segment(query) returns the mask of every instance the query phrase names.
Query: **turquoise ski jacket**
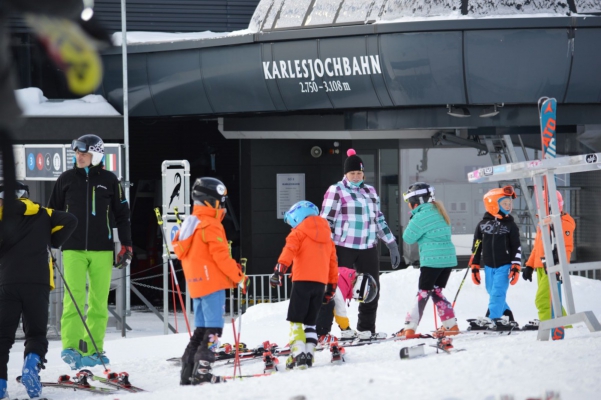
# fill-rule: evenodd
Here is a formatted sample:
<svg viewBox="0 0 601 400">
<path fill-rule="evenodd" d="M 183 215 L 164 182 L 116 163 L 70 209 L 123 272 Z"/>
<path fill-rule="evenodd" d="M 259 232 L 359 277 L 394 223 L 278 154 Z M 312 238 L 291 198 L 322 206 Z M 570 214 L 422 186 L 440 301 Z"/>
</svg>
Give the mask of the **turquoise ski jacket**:
<svg viewBox="0 0 601 400">
<path fill-rule="evenodd" d="M 403 234 L 403 239 L 406 243 L 411 244 L 418 243 L 420 256 L 420 266 L 425 267 L 442 268 L 453 267 L 457 265 L 457 259 L 455 247 L 451 241 L 451 227 L 446 222 L 433 203 L 426 203 L 420 205 L 411 211 L 412 215 L 410 221 Z"/>
</svg>

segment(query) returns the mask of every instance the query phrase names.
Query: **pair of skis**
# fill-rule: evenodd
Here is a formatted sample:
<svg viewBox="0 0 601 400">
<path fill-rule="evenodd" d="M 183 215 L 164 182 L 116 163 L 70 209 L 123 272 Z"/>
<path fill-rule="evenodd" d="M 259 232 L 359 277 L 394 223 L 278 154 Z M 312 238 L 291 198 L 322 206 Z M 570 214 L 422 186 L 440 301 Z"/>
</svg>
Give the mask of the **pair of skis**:
<svg viewBox="0 0 601 400">
<path fill-rule="evenodd" d="M 557 102 L 555 98 L 543 97 L 539 99 L 538 104 L 541 131 L 542 153 L 542 159 L 556 159 L 556 122 Z M 562 340 L 565 336 L 565 328 L 562 326 L 551 329 L 552 340 Z M 549 210 L 549 192 L 547 189 L 544 199 L 544 204 L 545 210 Z M 546 261 L 553 260 L 553 255 L 545 255 Z M 559 299 L 561 304 L 561 288 L 558 287 L 559 295 Z M 544 184 L 546 190 L 548 186 L 545 176 Z M 552 306 L 552 318 L 555 317 Z M 552 229 L 552 235 L 555 235 Z"/>
<path fill-rule="evenodd" d="M 113 394 L 121 391 L 125 391 L 134 393 L 144 391 L 143 389 L 132 385 L 129 381 L 129 374 L 126 372 L 117 373 L 109 372 L 106 377 L 94 375 L 90 370 L 80 370 L 75 376 L 63 375 L 59 376 L 56 382 L 42 381 L 41 383 L 43 387 L 54 388 L 68 389 L 76 391 L 83 391 L 98 394 Z M 94 386 L 90 384 L 90 380 L 99 382 L 107 386 Z M 19 375 L 16 382 L 21 383 L 21 378 Z"/>
</svg>

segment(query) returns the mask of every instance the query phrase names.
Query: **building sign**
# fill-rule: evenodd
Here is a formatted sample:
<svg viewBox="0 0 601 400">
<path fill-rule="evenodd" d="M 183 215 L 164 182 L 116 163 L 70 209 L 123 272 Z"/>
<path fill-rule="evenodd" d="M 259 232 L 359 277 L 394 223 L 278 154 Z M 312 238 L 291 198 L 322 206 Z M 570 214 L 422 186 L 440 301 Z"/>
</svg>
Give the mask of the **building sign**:
<svg viewBox="0 0 601 400">
<path fill-rule="evenodd" d="M 285 79 L 299 79 L 300 93 L 332 92 L 344 92 L 352 90 L 351 82 L 340 78 L 365 75 L 382 74 L 381 69 L 379 55 L 368 55 L 370 56 L 338 57 L 327 58 L 323 61 L 320 59 L 305 59 L 266 61 L 262 62 L 264 77 L 266 80 Z M 321 78 L 321 80 L 316 82 L 316 78 Z"/>
<path fill-rule="evenodd" d="M 55 180 L 61 175 L 65 168 L 64 161 L 64 145 L 24 145 L 26 163 L 25 174 L 25 178 L 31 180 Z"/>
<path fill-rule="evenodd" d="M 277 219 L 283 219 L 285 214 L 290 208 L 294 204 L 299 201 L 305 200 L 305 174 L 277 174 L 276 192 L 277 194 Z"/>
<path fill-rule="evenodd" d="M 342 57 L 326 58 L 324 62 L 320 59 L 284 60 L 270 61 L 263 61 L 263 70 L 265 79 L 284 79 L 288 78 L 293 79 L 310 79 L 314 81 L 316 76 L 320 78 L 325 76 L 331 77 L 381 74 L 379 55 L 369 55 L 371 56 L 347 57 Z"/>
</svg>

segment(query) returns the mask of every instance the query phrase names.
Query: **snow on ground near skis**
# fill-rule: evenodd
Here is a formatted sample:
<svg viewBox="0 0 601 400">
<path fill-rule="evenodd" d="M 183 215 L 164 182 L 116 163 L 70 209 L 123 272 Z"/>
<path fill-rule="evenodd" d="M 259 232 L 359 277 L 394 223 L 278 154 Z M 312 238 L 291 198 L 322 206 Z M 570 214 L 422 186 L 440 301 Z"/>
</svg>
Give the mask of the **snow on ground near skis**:
<svg viewBox="0 0 601 400">
<path fill-rule="evenodd" d="M 435 354 L 435 349 L 426 347 L 427 357 L 410 360 L 400 360 L 399 352 L 402 347 L 422 343 L 431 344 L 432 340 L 416 340 L 384 343 L 347 349 L 346 362 L 342 365 L 330 365 L 328 352 L 316 352 L 316 364 L 311 370 L 283 372 L 271 376 L 198 387 L 179 387 L 179 368 L 167 362 L 167 358 L 181 355 L 188 341 L 188 334 L 162 336 L 162 322 L 148 314 L 135 313 L 127 322 L 136 330 L 123 340 L 112 328 L 108 335 L 105 348 L 115 371 L 129 371 L 133 383 L 147 389 L 149 393 L 119 394 L 118 399 L 158 400 L 192 398 L 200 395 L 204 398 L 253 399 L 291 399 L 299 395 L 308 399 L 388 399 L 411 398 L 434 399 L 484 399 L 506 394 L 514 395 L 516 400 L 539 395 L 545 390 L 560 391 L 563 400 L 596 399 L 601 388 L 598 371 L 601 367 L 601 332 L 591 333 L 581 324 L 566 332 L 566 340 L 542 342 L 536 341 L 536 332 L 521 332 L 517 335 L 493 337 L 479 335 L 459 337 L 454 340 L 455 347 L 467 350 L 453 355 Z M 382 294 L 377 322 L 377 330 L 391 333 L 402 328 L 404 316 L 412 303 L 416 290 L 419 270 L 407 269 L 382 276 Z M 242 318 L 242 341 L 252 347 L 266 340 L 283 345 L 287 342 L 288 324 L 285 320 L 288 302 L 252 306 Z M 457 301 L 456 308 L 461 329 L 468 327 L 465 319 L 483 315 L 487 307 L 487 297 L 484 286 L 474 286 L 468 276 Z M 508 302 L 521 325 L 536 317 L 533 301 L 537 284 L 520 280 L 517 285 L 509 288 Z M 591 310 L 601 319 L 601 282 L 572 276 L 577 311 Z M 13 382 L 21 370 L 23 342 L 18 342 L 13 348 L 9 365 L 9 391 L 12 397 L 26 397 L 25 389 Z M 54 380 L 59 374 L 70 373 L 60 359 L 60 342 L 54 340 L 47 356 L 48 366 L 41 374 L 43 380 Z M 54 400 L 73 399 L 98 399 L 98 396 L 58 389 L 45 389 L 44 394 Z M 453 272 L 445 293 L 452 300 L 465 272 Z M 419 329 L 426 332 L 434 328 L 432 307 L 429 303 Z M 262 373 L 261 361 L 244 361 L 241 366 L 244 374 Z M 230 322 L 225 326 L 222 342 L 233 342 L 232 328 Z M 215 374 L 232 375 L 232 366 L 216 366 Z M 351 304 L 349 311 L 352 323 L 356 324 L 357 304 Z M 100 375 L 103 368 L 95 367 L 93 371 Z M 280 357 L 283 370 L 286 357 Z M 180 318 L 179 328 L 186 327 Z"/>
</svg>

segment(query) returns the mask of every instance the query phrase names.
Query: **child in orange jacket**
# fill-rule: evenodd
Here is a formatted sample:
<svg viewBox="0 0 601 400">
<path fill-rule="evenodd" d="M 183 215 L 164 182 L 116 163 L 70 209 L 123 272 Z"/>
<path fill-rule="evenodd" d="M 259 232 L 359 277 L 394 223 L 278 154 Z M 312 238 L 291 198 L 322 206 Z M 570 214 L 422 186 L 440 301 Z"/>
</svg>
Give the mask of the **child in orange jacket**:
<svg viewBox="0 0 601 400">
<path fill-rule="evenodd" d="M 299 368 L 304 369 L 313 365 L 314 351 L 317 344 L 316 319 L 322 303 L 327 304 L 335 294 L 338 278 L 338 270 L 336 253 L 334 243 L 331 239 L 331 232 L 327 221 L 319 216 L 319 209 L 312 203 L 308 201 L 300 201 L 292 206 L 289 211 L 285 213 L 284 221 L 291 226 L 292 230 L 286 239 L 286 244 L 279 258 L 270 281 L 272 286 L 281 285 L 281 279 L 291 264 L 292 266 L 291 278 L 293 282 L 287 318 L 291 325 L 290 336 L 290 344 L 291 354 L 286 363 L 287 369 Z"/>
<path fill-rule="evenodd" d="M 183 385 L 221 382 L 221 378 L 211 374 L 211 367 L 215 360 L 214 350 L 218 347 L 224 324 L 223 315 L 225 311 L 225 290 L 245 282 L 246 278 L 236 262 L 230 255 L 225 231 L 221 223 L 225 215 L 224 205 L 228 190 L 221 181 L 213 178 L 198 178 L 193 185 L 192 199 L 195 201 L 192 215 L 186 218 L 172 243 L 177 257 L 181 260 L 188 289 L 193 300 L 195 329 L 182 357 L 180 384 Z"/>
<path fill-rule="evenodd" d="M 532 281 L 534 269 L 536 272 L 536 278 L 538 287 L 535 298 L 535 302 L 538 312 L 539 321 L 544 321 L 552 318 L 552 313 L 550 287 L 545 264 L 542 262 L 545 257 L 544 253 L 542 235 L 539 228 L 537 228 L 537 233 L 533 248 L 522 275 L 524 280 Z M 558 190 L 556 193 L 561 216 L 562 225 L 561 230 L 563 233 L 567 260 L 569 263 L 573 249 L 573 235 L 576 225 L 574 219 L 567 213 L 563 211 L 564 200 L 561 194 Z M 536 322 L 523 327 L 526 329 L 538 329 Z M 558 262 L 557 249 L 553 249 L 553 255 L 555 264 Z M 560 280 L 558 282 L 558 289 L 561 297 Z M 559 235 L 559 229 L 555 229 L 555 233 Z M 562 310 L 564 314 L 566 310 Z"/>
</svg>

